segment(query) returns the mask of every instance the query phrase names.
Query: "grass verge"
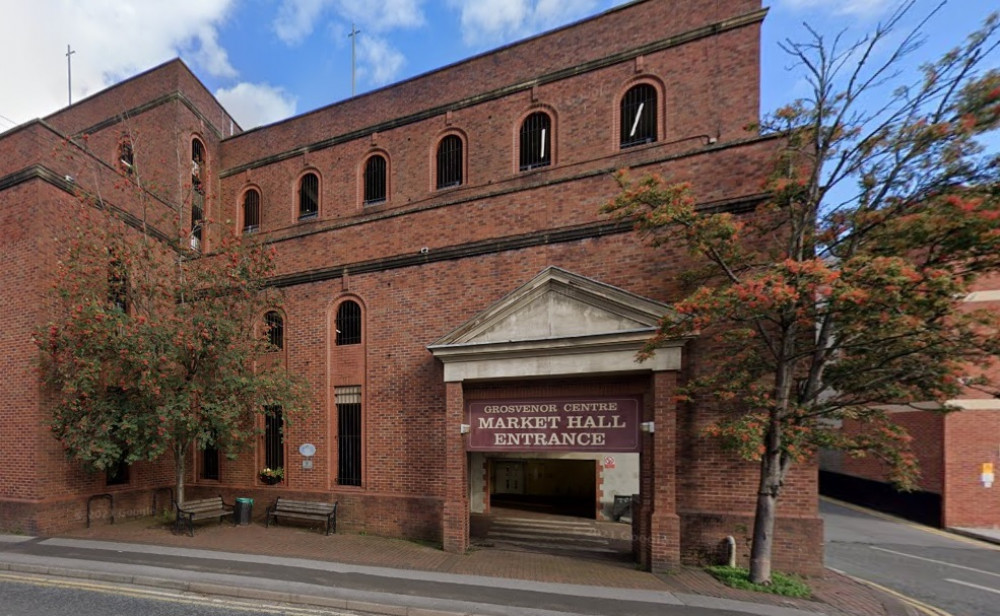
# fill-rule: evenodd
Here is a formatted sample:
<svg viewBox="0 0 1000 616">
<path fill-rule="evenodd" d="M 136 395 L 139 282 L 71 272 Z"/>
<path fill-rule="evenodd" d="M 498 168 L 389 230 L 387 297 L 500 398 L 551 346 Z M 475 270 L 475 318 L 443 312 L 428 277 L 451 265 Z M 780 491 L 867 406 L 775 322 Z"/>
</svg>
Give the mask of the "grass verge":
<svg viewBox="0 0 1000 616">
<path fill-rule="evenodd" d="M 726 566 L 713 566 L 705 568 L 707 572 L 724 584 L 734 588 L 774 594 L 788 597 L 807 598 L 811 597 L 811 589 L 800 577 L 772 572 L 772 584 L 764 585 L 752 583 L 749 578 L 749 570 L 741 568 L 733 568 Z"/>
</svg>

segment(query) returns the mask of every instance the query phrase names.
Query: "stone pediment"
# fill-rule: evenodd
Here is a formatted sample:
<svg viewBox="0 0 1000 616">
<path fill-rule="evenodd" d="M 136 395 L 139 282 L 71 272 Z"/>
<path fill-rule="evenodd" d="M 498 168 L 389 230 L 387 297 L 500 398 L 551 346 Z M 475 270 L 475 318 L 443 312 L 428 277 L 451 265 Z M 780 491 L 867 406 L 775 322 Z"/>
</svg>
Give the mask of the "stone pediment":
<svg viewBox="0 0 1000 616">
<path fill-rule="evenodd" d="M 670 306 L 555 267 L 549 267 L 495 304 L 427 348 L 446 365 L 446 380 L 460 372 L 467 377 L 548 375 L 652 369 L 663 364 L 662 360 L 636 364 L 635 354 L 655 331 L 662 316 L 670 313 Z M 609 368 L 609 354 L 615 354 L 615 369 Z M 453 365 L 464 362 L 464 367 Z"/>
</svg>

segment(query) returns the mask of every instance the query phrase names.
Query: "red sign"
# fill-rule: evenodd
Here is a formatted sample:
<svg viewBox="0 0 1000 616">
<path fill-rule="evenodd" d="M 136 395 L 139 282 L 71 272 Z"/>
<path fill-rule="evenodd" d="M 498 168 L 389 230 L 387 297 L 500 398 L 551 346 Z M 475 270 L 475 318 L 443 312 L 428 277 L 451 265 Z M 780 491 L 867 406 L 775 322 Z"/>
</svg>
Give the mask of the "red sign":
<svg viewBox="0 0 1000 616">
<path fill-rule="evenodd" d="M 639 416 L 640 401 L 638 397 L 505 400 L 467 401 L 466 409 L 471 429 L 467 443 L 468 451 L 537 452 L 552 451 L 627 452 L 639 452 Z"/>
</svg>

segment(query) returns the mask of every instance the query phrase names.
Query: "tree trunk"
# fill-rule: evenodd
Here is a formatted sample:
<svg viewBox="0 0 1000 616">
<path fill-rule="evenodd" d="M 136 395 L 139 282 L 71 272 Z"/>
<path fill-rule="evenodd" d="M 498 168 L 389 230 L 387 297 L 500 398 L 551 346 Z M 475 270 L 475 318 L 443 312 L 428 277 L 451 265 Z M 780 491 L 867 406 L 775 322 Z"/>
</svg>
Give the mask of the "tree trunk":
<svg viewBox="0 0 1000 616">
<path fill-rule="evenodd" d="M 178 446 L 174 446 L 175 468 L 175 501 L 180 504 L 184 503 L 184 486 L 185 464 L 185 448 Z"/>
<path fill-rule="evenodd" d="M 760 480 L 758 489 L 750 564 L 750 581 L 759 584 L 771 584 L 771 569 L 772 551 L 777 500 L 781 485 L 780 455 L 768 452 L 761 460 Z"/>
</svg>

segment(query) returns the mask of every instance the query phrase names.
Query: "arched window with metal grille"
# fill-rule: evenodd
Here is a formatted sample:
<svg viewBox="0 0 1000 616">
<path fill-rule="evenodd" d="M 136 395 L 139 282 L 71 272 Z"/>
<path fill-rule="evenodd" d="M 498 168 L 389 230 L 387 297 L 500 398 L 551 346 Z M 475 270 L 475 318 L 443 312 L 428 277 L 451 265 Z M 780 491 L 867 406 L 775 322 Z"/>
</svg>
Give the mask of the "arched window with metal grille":
<svg viewBox="0 0 1000 616">
<path fill-rule="evenodd" d="M 625 148 L 657 141 L 657 92 L 655 87 L 649 84 L 643 83 L 630 88 L 622 98 L 620 106 L 620 147 Z"/>
<path fill-rule="evenodd" d="M 523 171 L 550 165 L 552 158 L 552 145 L 551 117 L 545 112 L 536 112 L 529 115 L 523 122 L 520 129 L 519 142 L 519 168 Z"/>
<path fill-rule="evenodd" d="M 317 217 L 319 208 L 319 177 L 314 173 L 307 173 L 301 177 L 299 188 L 299 220 L 301 220 Z"/>
<path fill-rule="evenodd" d="M 243 221 L 243 233 L 254 233 L 259 229 L 260 219 L 260 193 L 254 189 L 249 189 L 244 194 L 242 209 Z"/>
<path fill-rule="evenodd" d="M 279 313 L 275 311 L 270 311 L 265 314 L 264 318 L 268 341 L 272 350 L 279 350 L 283 349 L 284 343 L 284 334 L 283 319 Z"/>
<path fill-rule="evenodd" d="M 364 205 L 370 205 L 387 201 L 387 161 L 385 157 L 379 154 L 375 154 L 368 158 L 365 164 L 364 173 Z"/>
<path fill-rule="evenodd" d="M 437 182 L 436 187 L 439 189 L 457 186 L 463 184 L 463 146 L 462 139 L 456 135 L 447 135 L 439 143 L 437 151 Z"/>
<path fill-rule="evenodd" d="M 341 303 L 337 310 L 336 323 L 336 346 L 347 345 L 360 344 L 362 339 L 362 318 L 360 305 L 354 301 L 348 300 Z"/>
</svg>

